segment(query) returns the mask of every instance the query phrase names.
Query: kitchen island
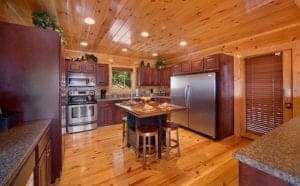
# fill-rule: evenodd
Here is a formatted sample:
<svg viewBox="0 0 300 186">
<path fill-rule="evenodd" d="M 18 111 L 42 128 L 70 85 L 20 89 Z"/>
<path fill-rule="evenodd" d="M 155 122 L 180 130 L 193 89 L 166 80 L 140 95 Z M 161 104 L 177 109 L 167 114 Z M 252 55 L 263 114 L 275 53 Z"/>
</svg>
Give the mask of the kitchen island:
<svg viewBox="0 0 300 186">
<path fill-rule="evenodd" d="M 234 157 L 239 160 L 239 167 L 240 171 L 239 178 L 239 184 L 243 186 L 244 185 L 300 185 L 300 117 L 297 117 L 279 126 L 269 133 L 263 136 L 249 145 L 234 153 Z"/>
<path fill-rule="evenodd" d="M 161 153 L 162 135 L 163 137 L 162 128 L 162 124 L 166 122 L 168 114 L 186 109 L 185 107 L 180 106 L 172 104 L 164 103 L 165 104 L 158 103 L 160 102 L 151 101 L 146 104 L 142 103 L 141 102 L 132 104 L 132 102 L 130 101 L 120 103 L 116 103 L 116 107 L 117 105 L 119 107 L 127 113 L 127 144 L 130 146 L 136 147 L 136 131 L 138 127 L 148 125 L 156 125 L 158 128 L 159 137 L 158 138 L 158 144 L 159 148 L 158 153 L 159 158 L 161 158 Z M 145 108 L 149 105 L 149 109 Z"/>
</svg>

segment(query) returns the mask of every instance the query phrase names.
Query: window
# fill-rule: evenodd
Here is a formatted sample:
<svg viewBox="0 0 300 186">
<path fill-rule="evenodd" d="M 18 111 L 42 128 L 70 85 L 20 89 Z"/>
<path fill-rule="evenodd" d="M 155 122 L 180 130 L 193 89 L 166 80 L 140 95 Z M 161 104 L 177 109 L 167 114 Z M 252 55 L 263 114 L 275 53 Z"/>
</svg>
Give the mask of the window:
<svg viewBox="0 0 300 186">
<path fill-rule="evenodd" d="M 112 88 L 117 89 L 127 89 L 131 88 L 132 81 L 131 79 L 132 69 L 120 68 L 113 68 L 112 71 Z"/>
</svg>

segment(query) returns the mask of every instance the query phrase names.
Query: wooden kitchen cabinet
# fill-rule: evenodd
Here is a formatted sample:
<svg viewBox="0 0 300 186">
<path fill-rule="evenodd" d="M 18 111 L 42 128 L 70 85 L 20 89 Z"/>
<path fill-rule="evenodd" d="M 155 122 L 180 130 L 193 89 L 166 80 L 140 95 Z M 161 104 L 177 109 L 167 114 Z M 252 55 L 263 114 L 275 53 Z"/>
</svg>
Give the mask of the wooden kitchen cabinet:
<svg viewBox="0 0 300 186">
<path fill-rule="evenodd" d="M 95 71 L 95 64 L 93 63 L 86 62 L 82 64 L 82 72 L 87 73 L 94 73 Z"/>
<path fill-rule="evenodd" d="M 173 75 L 177 75 L 181 74 L 181 64 L 177 64 L 173 66 L 172 73 Z"/>
<path fill-rule="evenodd" d="M 118 107 L 114 104 L 120 102 L 120 100 L 116 100 L 118 101 L 98 101 L 98 126 L 104 126 L 121 123 L 122 121 L 122 119 L 125 115 L 125 113 Z"/>
<path fill-rule="evenodd" d="M 204 59 L 204 71 L 215 71 L 219 70 L 219 64 L 218 55 L 214 55 L 206 57 Z"/>
<path fill-rule="evenodd" d="M 181 63 L 181 73 L 184 74 L 192 72 L 191 71 L 191 65 L 190 61 L 186 61 L 186 62 Z"/>
<path fill-rule="evenodd" d="M 194 59 L 191 63 L 191 72 L 195 73 L 198 72 L 202 72 L 204 71 L 204 67 L 203 58 L 195 60 Z"/>
<path fill-rule="evenodd" d="M 96 84 L 99 85 L 106 86 L 108 85 L 109 77 L 109 68 L 107 64 L 97 64 L 96 67 Z"/>
<path fill-rule="evenodd" d="M 50 142 L 49 142 L 42 154 L 38 162 L 37 161 L 36 170 L 36 185 L 41 186 L 46 186 L 51 185 L 51 157 L 51 151 Z"/>
<path fill-rule="evenodd" d="M 67 70 L 70 72 L 76 72 L 80 73 L 82 69 L 82 65 L 81 62 L 74 62 L 68 61 L 68 66 Z"/>
<path fill-rule="evenodd" d="M 51 145 L 50 134 L 50 130 L 48 129 L 43 135 L 40 140 L 36 148 L 36 162 L 35 173 L 35 185 L 42 186 L 47 186 L 51 184 L 52 166 L 52 158 Z"/>
<path fill-rule="evenodd" d="M 150 85 L 150 68 L 146 67 L 141 67 L 137 69 L 137 82 L 138 86 L 146 86 Z"/>
<path fill-rule="evenodd" d="M 160 85 L 159 77 L 159 73 L 158 69 L 154 68 L 150 68 L 150 81 L 149 85 L 151 86 L 155 86 Z"/>
<path fill-rule="evenodd" d="M 72 61 L 68 61 L 68 69 L 67 67 L 68 72 L 81 73 L 95 73 L 95 66 L 97 66 L 93 63 L 87 62 L 80 62 Z"/>
</svg>

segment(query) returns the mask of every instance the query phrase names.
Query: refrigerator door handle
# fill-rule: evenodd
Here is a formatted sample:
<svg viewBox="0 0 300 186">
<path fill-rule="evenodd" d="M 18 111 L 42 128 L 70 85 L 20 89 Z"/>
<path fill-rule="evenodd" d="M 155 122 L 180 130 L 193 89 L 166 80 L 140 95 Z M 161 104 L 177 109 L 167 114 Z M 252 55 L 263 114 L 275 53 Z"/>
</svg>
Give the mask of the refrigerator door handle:
<svg viewBox="0 0 300 186">
<path fill-rule="evenodd" d="M 188 87 L 188 91 L 187 95 L 188 99 L 188 108 L 190 108 L 191 102 L 192 88 L 189 84 Z"/>
<path fill-rule="evenodd" d="M 184 91 L 185 95 L 184 93 L 185 97 L 185 106 L 188 107 L 188 85 L 186 85 Z"/>
</svg>

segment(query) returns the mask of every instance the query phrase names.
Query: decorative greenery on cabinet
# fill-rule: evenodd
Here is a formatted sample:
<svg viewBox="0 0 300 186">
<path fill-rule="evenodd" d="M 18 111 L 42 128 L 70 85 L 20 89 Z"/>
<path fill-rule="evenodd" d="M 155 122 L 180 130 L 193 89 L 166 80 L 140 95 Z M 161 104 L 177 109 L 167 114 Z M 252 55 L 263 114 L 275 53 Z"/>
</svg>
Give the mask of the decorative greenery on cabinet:
<svg viewBox="0 0 300 186">
<path fill-rule="evenodd" d="M 63 28 L 59 25 L 56 22 L 56 21 L 55 17 L 51 16 L 46 12 L 33 12 L 32 15 L 32 19 L 33 23 L 37 28 L 41 28 L 49 30 L 52 30 L 58 32 L 61 38 L 61 43 L 62 41 L 63 45 L 67 45 L 67 41 L 65 37 L 64 39 L 63 32 Z"/>
</svg>

